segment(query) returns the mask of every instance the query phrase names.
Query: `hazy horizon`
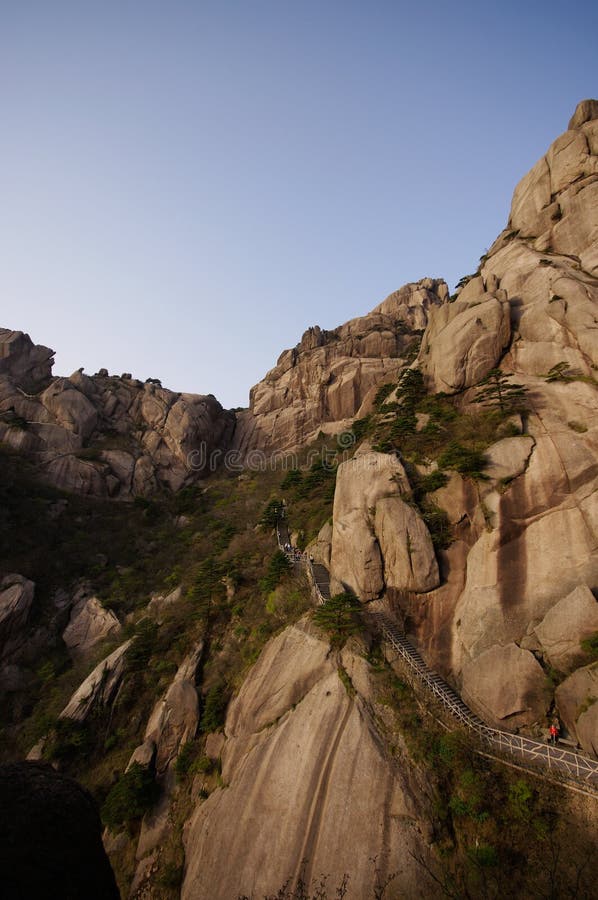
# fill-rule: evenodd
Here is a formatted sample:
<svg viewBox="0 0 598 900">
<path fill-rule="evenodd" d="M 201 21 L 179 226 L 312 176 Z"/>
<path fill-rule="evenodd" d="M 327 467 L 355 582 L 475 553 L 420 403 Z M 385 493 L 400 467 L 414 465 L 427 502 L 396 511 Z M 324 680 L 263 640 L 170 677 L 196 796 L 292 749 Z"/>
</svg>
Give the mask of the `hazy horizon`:
<svg viewBox="0 0 598 900">
<path fill-rule="evenodd" d="M 332 328 L 371 309 L 399 286 L 426 276 L 446 278 L 450 286 L 477 267 L 478 260 L 506 224 L 513 187 L 564 129 L 579 100 L 596 95 L 595 33 L 598 11 L 588 4 L 507 4 L 486 9 L 469 2 L 453 7 L 437 3 L 418 10 L 405 3 L 210 3 L 111 2 L 88 8 L 73 2 L 0 5 L 0 95 L 3 110 L 0 326 L 22 330 L 56 351 L 55 375 L 79 369 L 158 378 L 172 390 L 214 394 L 226 407 L 247 406 L 249 390 L 310 325 Z"/>
</svg>

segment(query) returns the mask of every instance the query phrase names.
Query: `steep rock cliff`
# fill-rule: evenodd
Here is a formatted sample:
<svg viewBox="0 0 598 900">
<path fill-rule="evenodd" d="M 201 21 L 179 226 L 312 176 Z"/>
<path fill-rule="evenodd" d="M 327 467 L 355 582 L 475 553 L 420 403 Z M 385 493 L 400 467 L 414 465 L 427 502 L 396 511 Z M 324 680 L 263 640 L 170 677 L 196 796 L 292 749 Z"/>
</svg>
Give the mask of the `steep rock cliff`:
<svg viewBox="0 0 598 900">
<path fill-rule="evenodd" d="M 374 723 L 366 660 L 345 650 L 342 659 L 355 687 L 355 696 L 349 696 L 337 673 L 337 663 L 328 645 L 305 620 L 289 628 L 268 644 L 228 710 L 222 754 L 222 777 L 225 785 L 196 807 L 185 833 L 186 870 L 181 895 L 186 900 L 228 900 L 239 895 L 270 896 L 289 878 L 296 879 L 302 870 L 307 883 L 324 872 L 336 886 L 346 872 L 350 874 L 348 898 L 366 897 L 372 882 L 371 857 L 376 857 L 383 874 L 399 859 L 400 873 L 392 888 L 410 897 L 434 896 L 433 887 L 408 851 L 428 859 L 431 836 L 430 800 L 416 768 L 405 759 L 400 766 L 386 756 Z M 359 834 L 359 854 L 347 835 Z M 222 866 L 225 859 L 235 864 Z"/>
<path fill-rule="evenodd" d="M 339 433 L 358 413 L 363 404 L 371 398 L 380 384 L 396 379 L 414 342 L 414 338 L 425 329 L 431 309 L 444 303 L 448 298 L 448 288 L 444 281 L 427 278 L 404 286 L 389 296 L 368 315 L 354 319 L 331 331 L 321 330 L 318 326 L 308 329 L 297 346 L 282 353 L 275 367 L 251 390 L 249 410 L 238 416 L 235 445 L 243 454 L 252 451 L 292 450 L 313 440 L 320 430 L 332 434 Z"/>
<path fill-rule="evenodd" d="M 598 223 L 598 108 L 595 103 L 581 103 L 567 130 L 515 189 L 508 227 L 495 242 L 476 273 L 460 291 L 456 302 L 432 310 L 418 360 L 430 391 L 460 392 L 461 407 L 465 413 L 476 393 L 471 389 L 494 365 L 525 390 L 527 410 L 523 418 L 524 435 L 499 442 L 487 450 L 487 480 L 475 482 L 457 475 L 433 497 L 453 521 L 455 541 L 442 555 L 443 584 L 424 598 L 405 600 L 404 607 L 417 640 L 426 648 L 431 663 L 456 681 L 473 707 L 495 723 L 509 728 L 524 724 L 540 727 L 555 698 L 542 679 L 553 665 L 568 670 L 555 652 L 550 619 L 568 620 L 569 657 L 579 657 L 579 644 L 596 618 L 598 583 Z M 587 599 L 582 618 L 579 609 L 579 591 Z M 589 750 L 597 741 L 578 735 Z M 494 686 L 486 688 L 490 670 Z"/>
</svg>

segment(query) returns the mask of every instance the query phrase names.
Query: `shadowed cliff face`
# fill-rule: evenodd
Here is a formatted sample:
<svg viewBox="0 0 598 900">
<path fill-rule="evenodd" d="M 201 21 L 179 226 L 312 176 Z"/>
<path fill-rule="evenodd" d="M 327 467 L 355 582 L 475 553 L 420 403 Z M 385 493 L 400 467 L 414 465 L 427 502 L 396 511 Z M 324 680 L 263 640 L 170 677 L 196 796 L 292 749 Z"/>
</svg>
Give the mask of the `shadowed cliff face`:
<svg viewBox="0 0 598 900">
<path fill-rule="evenodd" d="M 242 453 L 254 450 L 291 450 L 310 442 L 321 431 L 336 435 L 354 418 L 368 411 L 377 388 L 383 383 L 396 380 L 415 339 L 425 329 L 431 309 L 448 300 L 448 286 L 441 280 L 427 278 L 404 286 L 392 294 L 367 315 L 350 321 L 332 331 L 322 331 L 319 327 L 309 328 L 296 348 L 282 352 L 275 367 L 251 390 L 249 410 L 238 417 L 235 445 Z"/>
<path fill-rule="evenodd" d="M 0 767 L 0 869 L 2 873 L 1 896 L 15 900 L 52 900 L 57 897 L 63 900 L 118 900 L 119 894 L 113 874 L 102 844 L 100 817 L 91 796 L 73 780 L 57 773 L 48 764 L 32 763 L 16 763 Z"/>
</svg>

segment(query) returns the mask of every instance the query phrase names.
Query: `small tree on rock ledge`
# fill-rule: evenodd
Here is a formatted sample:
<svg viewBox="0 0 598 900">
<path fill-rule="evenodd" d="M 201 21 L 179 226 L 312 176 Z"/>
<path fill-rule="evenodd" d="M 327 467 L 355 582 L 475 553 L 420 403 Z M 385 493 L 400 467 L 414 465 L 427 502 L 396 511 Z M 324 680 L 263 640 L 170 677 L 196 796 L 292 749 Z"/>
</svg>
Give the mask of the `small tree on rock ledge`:
<svg viewBox="0 0 598 900">
<path fill-rule="evenodd" d="M 363 627 L 361 616 L 361 605 L 359 601 L 353 594 L 346 592 L 335 595 L 326 601 L 314 611 L 313 617 L 314 623 L 326 631 L 330 638 L 332 647 L 342 647 L 346 640 L 352 635 L 359 633 Z"/>
<path fill-rule="evenodd" d="M 497 368 L 492 368 L 479 384 L 480 390 L 475 399 L 475 403 L 480 403 L 497 409 L 504 415 L 525 411 L 527 390 L 524 385 L 510 382 L 509 376 Z"/>
</svg>

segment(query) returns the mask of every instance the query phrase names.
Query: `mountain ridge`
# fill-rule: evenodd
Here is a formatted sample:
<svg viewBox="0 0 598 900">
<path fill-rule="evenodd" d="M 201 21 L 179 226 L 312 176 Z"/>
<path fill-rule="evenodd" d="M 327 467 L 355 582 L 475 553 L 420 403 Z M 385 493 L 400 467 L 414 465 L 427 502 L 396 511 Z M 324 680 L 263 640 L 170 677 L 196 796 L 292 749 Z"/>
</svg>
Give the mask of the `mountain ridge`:
<svg viewBox="0 0 598 900">
<path fill-rule="evenodd" d="M 478 895 L 482 884 L 497 894 L 527 897 L 533 881 L 558 893 L 582 878 L 597 813 L 591 803 L 479 758 L 472 744 L 442 730 L 424 700 L 406 686 L 393 651 L 366 628 L 346 642 L 314 625 L 309 587 L 275 548 L 271 535 L 285 497 L 291 517 L 290 541 L 329 569 L 332 592 L 350 604 L 375 602 L 480 718 L 498 728 L 546 740 L 549 723 L 559 720 L 563 738 L 592 757 L 598 756 L 598 601 L 598 101 L 581 101 L 567 129 L 515 188 L 508 224 L 452 298 L 440 278 L 402 286 L 367 314 L 329 331 L 311 327 L 251 391 L 251 409 L 234 415 L 211 396 L 169 393 L 156 382 L 99 374 L 51 378 L 51 352 L 16 332 L 0 331 L 0 440 L 11 447 L 11 460 L 45 466 L 45 481 L 83 496 L 53 493 L 40 504 L 30 483 L 10 497 L 12 516 L 2 534 L 18 533 L 19 504 L 30 490 L 37 524 L 56 521 L 56 551 L 74 555 L 60 588 L 38 585 L 21 552 L 21 574 L 0 573 L 0 687 L 14 712 L 6 732 L 39 755 L 90 779 L 105 808 L 106 845 L 129 896 L 214 898 L 275 892 L 289 877 L 291 889 L 325 871 L 337 884 L 351 870 L 350 897 L 366 897 L 372 874 L 363 849 L 392 896 Z M 101 553 L 80 535 L 65 549 L 59 534 L 107 528 L 116 507 L 122 520 L 117 542 Z M 558 843 L 562 870 L 545 880 L 547 837 Z M 211 470 L 208 459 L 225 459 L 233 452 L 239 468 Z M 135 582 L 136 564 L 157 580 Z M 203 466 L 193 469 L 189 458 L 201 450 Z M 132 548 L 122 550 L 127 525 Z"/>
</svg>

